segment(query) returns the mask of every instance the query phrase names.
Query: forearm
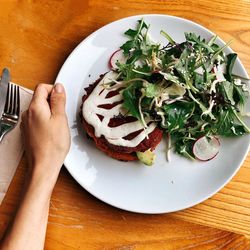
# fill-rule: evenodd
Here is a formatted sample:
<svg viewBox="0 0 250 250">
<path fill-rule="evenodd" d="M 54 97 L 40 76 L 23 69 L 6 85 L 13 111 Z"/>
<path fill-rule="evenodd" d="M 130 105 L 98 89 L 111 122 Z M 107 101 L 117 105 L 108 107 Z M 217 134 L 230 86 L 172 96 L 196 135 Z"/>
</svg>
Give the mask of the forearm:
<svg viewBox="0 0 250 250">
<path fill-rule="evenodd" d="M 22 249 L 36 250 L 43 249 L 46 231 L 50 200 L 51 194 L 55 184 L 62 165 L 70 147 L 70 136 L 65 109 L 66 97 L 63 85 L 59 84 L 53 85 L 40 84 L 35 91 L 29 109 L 22 114 L 22 129 L 23 127 L 25 149 L 32 172 L 28 186 L 13 223 L 8 232 L 2 244 L 2 250 L 24 250 Z"/>
<path fill-rule="evenodd" d="M 46 177 L 46 174 L 41 175 L 41 174 L 34 171 L 31 178 L 26 191 L 15 218 L 15 220 L 12 226 L 7 234 L 3 243 L 2 250 L 15 249 L 15 250 L 28 249 L 32 249 L 36 250 L 43 249 L 46 231 L 49 208 L 50 199 L 52 191 L 56 181 L 58 173 L 49 173 Z M 42 169 L 40 168 L 33 168 L 36 169 Z"/>
</svg>

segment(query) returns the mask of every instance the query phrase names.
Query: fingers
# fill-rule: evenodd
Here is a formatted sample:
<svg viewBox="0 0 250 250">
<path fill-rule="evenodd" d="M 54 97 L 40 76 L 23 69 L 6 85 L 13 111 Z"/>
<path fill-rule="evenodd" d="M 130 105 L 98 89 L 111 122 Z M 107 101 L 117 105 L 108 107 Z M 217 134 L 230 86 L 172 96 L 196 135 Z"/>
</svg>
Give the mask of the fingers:
<svg viewBox="0 0 250 250">
<path fill-rule="evenodd" d="M 53 88 L 53 85 L 45 84 L 40 84 L 38 85 L 37 85 L 36 89 L 35 89 L 33 97 L 31 102 L 45 102 L 46 100 L 46 103 L 49 96 L 50 95 Z"/>
<path fill-rule="evenodd" d="M 43 84 L 38 84 L 35 90 L 33 97 L 29 106 L 28 112 L 28 116 L 31 117 L 38 117 L 40 116 L 44 118 L 45 119 L 49 118 L 51 115 L 50 107 L 48 101 L 48 99 L 53 88 L 53 85 Z"/>
<path fill-rule="evenodd" d="M 65 115 L 65 109 L 66 99 L 65 90 L 62 84 L 57 83 L 54 87 L 51 93 L 50 100 L 50 104 L 52 116 L 63 115 Z"/>
<path fill-rule="evenodd" d="M 37 114 L 46 113 L 48 117 L 49 114 L 53 116 L 61 115 L 65 115 L 65 109 L 66 97 L 64 88 L 62 84 L 51 85 L 45 84 L 39 84 L 36 88 L 29 108 L 29 112 L 30 114 L 37 113 Z"/>
</svg>

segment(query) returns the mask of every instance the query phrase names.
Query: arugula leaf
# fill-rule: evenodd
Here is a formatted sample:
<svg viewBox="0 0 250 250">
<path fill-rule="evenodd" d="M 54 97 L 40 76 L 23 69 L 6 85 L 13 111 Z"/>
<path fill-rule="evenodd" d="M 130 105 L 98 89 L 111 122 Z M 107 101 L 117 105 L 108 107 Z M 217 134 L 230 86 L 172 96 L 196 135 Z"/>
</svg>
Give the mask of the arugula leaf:
<svg viewBox="0 0 250 250">
<path fill-rule="evenodd" d="M 169 104 L 165 104 L 163 107 L 163 109 L 166 115 L 166 120 L 168 125 L 167 128 L 169 132 L 171 132 L 175 130 L 178 130 L 184 127 L 187 122 L 187 120 L 192 112 L 194 108 L 194 103 L 188 102 L 174 102 L 176 103 Z"/>
<path fill-rule="evenodd" d="M 197 89 L 201 91 L 204 90 L 204 75 L 199 74 L 195 73 L 194 74 L 194 85 Z"/>
<path fill-rule="evenodd" d="M 185 138 L 184 139 L 184 135 L 180 133 L 175 133 L 171 135 L 172 140 L 175 141 L 175 152 L 176 152 L 183 156 L 192 160 L 195 160 L 195 156 L 194 156 L 192 151 L 193 145 L 195 141 L 196 140 Z"/>
<path fill-rule="evenodd" d="M 137 91 L 142 87 L 142 83 L 140 82 L 135 82 L 127 87 L 127 88 L 123 90 L 122 95 L 124 100 L 123 105 L 124 108 L 128 110 L 128 111 L 131 115 L 139 120 L 141 120 L 141 119 L 138 106 L 138 96 Z"/>
<path fill-rule="evenodd" d="M 194 42 L 198 44 L 201 43 L 201 39 L 199 35 L 198 37 L 195 33 L 191 33 L 185 32 L 184 34 L 187 41 Z"/>
<path fill-rule="evenodd" d="M 125 55 L 129 55 L 130 50 L 131 50 L 135 47 L 135 43 L 134 40 L 130 40 L 125 43 L 120 47 L 123 51 Z"/>
<path fill-rule="evenodd" d="M 234 86 L 231 82 L 225 81 L 226 82 L 222 82 L 222 86 L 224 87 L 224 90 L 226 94 L 227 99 L 230 101 L 231 105 L 235 105 L 234 96 L 233 98 L 234 92 Z"/>
<path fill-rule="evenodd" d="M 228 81 L 232 81 L 232 73 L 233 67 L 237 58 L 237 54 L 236 53 L 232 53 L 227 55 L 227 60 L 226 73 L 225 77 Z"/>
<path fill-rule="evenodd" d="M 152 76 L 153 73 L 152 72 L 151 67 L 146 64 L 145 64 L 141 66 L 139 65 L 138 67 L 134 67 L 136 73 L 137 72 L 139 74 L 144 75 L 146 80 L 148 80 L 148 77 L 145 76 Z"/>
<path fill-rule="evenodd" d="M 138 20 L 138 25 L 139 29 L 138 27 L 139 32 L 143 29 L 145 28 L 146 29 L 150 28 L 149 27 L 142 18 L 141 20 Z"/>
<path fill-rule="evenodd" d="M 133 52 L 131 57 L 127 60 L 126 64 L 130 64 L 135 62 L 135 61 L 139 59 L 142 54 L 142 50 L 140 49 L 137 50 Z"/>
<path fill-rule="evenodd" d="M 129 55 L 132 49 L 140 49 L 140 45 L 142 41 L 143 34 L 142 33 L 143 29 L 148 29 L 148 27 L 144 21 L 143 20 L 139 20 L 138 22 L 137 29 L 135 30 L 131 29 L 127 30 L 124 34 L 128 36 L 132 39 L 123 44 L 120 48 L 122 49 L 125 55 Z"/>
<path fill-rule="evenodd" d="M 137 74 L 134 72 L 133 72 L 132 68 L 133 70 L 133 65 L 131 64 L 121 64 L 118 62 L 117 61 L 117 65 L 119 69 L 119 72 L 123 75 L 121 76 L 125 79 L 123 80 L 129 80 L 137 77 Z"/>
<path fill-rule="evenodd" d="M 214 51 L 211 47 L 211 46 L 206 43 L 204 38 L 203 40 L 199 37 L 201 36 L 198 36 L 194 33 L 185 33 L 185 37 L 187 41 L 192 42 L 196 43 L 195 44 L 200 46 L 204 48 L 209 52 L 213 53 Z"/>
<path fill-rule="evenodd" d="M 236 136 L 240 136 L 246 133 L 244 126 L 235 122 L 235 117 L 234 113 L 232 109 L 223 110 L 223 108 L 221 108 L 218 122 L 216 125 L 216 130 L 217 134 L 228 137 Z"/>
<path fill-rule="evenodd" d="M 195 93 L 199 90 L 193 86 L 193 80 L 191 76 L 192 76 L 194 69 L 195 61 L 191 55 L 190 57 L 190 53 L 188 49 L 186 48 L 181 54 L 179 59 L 175 66 L 175 68 L 177 71 L 179 75 L 184 80 L 188 87 L 189 88 Z"/>
<path fill-rule="evenodd" d="M 245 104 L 247 100 L 249 93 L 245 91 L 243 91 L 242 86 L 238 86 L 234 84 L 234 88 L 233 97 L 237 106 L 239 106 L 243 107 Z"/>
<path fill-rule="evenodd" d="M 128 30 L 124 33 L 124 34 L 133 38 L 137 35 L 138 31 L 136 30 L 130 29 Z"/>
</svg>

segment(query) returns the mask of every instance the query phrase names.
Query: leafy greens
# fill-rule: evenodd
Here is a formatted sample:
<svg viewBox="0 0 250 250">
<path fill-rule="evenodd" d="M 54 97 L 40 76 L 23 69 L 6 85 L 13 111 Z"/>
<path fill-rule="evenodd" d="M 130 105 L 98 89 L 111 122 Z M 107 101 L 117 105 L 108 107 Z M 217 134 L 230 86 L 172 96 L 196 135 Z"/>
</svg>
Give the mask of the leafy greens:
<svg viewBox="0 0 250 250">
<path fill-rule="evenodd" d="M 119 78 L 115 81 L 128 82 L 122 92 L 124 101 L 123 106 L 131 115 L 140 120 L 147 130 L 147 124 L 144 120 L 157 123 L 170 137 L 176 152 L 182 155 L 193 159 L 195 157 L 192 151 L 192 148 L 195 141 L 202 136 L 240 136 L 250 132 L 249 128 L 245 124 L 242 119 L 242 108 L 245 104 L 249 95 L 246 83 L 243 82 L 232 73 L 237 56 L 234 52 L 225 56 L 224 50 L 227 45 L 221 47 L 215 43 L 217 37 L 215 36 L 208 41 L 193 33 L 185 33 L 185 41 L 181 43 L 177 43 L 164 30 L 160 33 L 166 38 L 167 42 L 164 46 L 151 40 L 148 33 L 149 27 L 143 20 L 139 20 L 136 29 L 129 29 L 124 34 L 130 39 L 120 47 L 127 59 L 125 64 L 117 63 Z"/>
</svg>

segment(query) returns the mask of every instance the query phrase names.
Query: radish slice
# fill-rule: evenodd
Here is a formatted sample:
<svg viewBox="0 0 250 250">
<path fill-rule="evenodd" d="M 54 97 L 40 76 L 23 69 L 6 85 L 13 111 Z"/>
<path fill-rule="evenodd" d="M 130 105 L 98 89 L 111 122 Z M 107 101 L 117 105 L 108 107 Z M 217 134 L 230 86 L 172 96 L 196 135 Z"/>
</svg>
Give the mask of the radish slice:
<svg viewBox="0 0 250 250">
<path fill-rule="evenodd" d="M 204 161 L 208 161 L 214 158 L 219 152 L 220 143 L 218 138 L 214 137 L 207 138 L 207 136 L 203 136 L 196 140 L 196 141 L 193 146 L 193 153 L 195 157 L 199 160 Z"/>
<path fill-rule="evenodd" d="M 116 69 L 118 68 L 116 64 L 118 62 L 120 62 L 122 64 L 126 63 L 126 57 L 124 55 L 122 50 L 120 49 L 116 51 L 111 55 L 111 56 L 109 60 L 109 65 L 111 69 Z"/>
</svg>

